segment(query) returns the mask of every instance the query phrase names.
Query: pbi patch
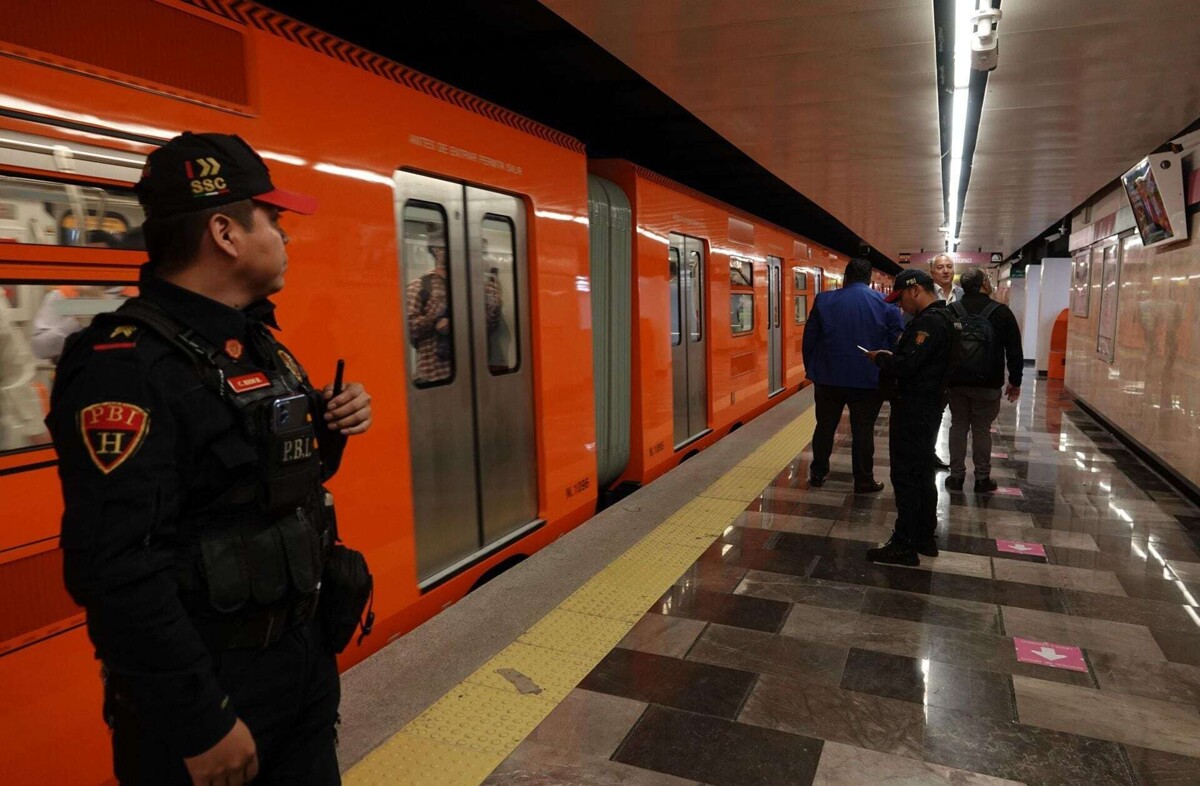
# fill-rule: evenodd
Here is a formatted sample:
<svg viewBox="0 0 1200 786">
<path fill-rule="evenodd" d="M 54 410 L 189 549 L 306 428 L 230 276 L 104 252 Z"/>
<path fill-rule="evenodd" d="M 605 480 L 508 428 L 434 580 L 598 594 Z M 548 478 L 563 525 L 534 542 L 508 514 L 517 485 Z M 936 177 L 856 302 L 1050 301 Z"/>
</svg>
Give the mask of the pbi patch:
<svg viewBox="0 0 1200 786">
<path fill-rule="evenodd" d="M 926 331 L 917 331 L 915 338 L 915 342 L 918 346 L 925 342 L 929 335 Z"/>
<path fill-rule="evenodd" d="M 236 339 L 232 339 L 227 340 L 224 347 L 226 354 L 230 356 L 232 359 L 237 360 L 242 357 L 244 350 L 242 343 Z"/>
<path fill-rule="evenodd" d="M 141 407 L 123 402 L 103 402 L 88 406 L 79 412 L 79 422 L 84 442 L 92 461 L 105 475 L 109 474 L 135 454 L 149 432 L 150 420 L 149 413 Z"/>
</svg>

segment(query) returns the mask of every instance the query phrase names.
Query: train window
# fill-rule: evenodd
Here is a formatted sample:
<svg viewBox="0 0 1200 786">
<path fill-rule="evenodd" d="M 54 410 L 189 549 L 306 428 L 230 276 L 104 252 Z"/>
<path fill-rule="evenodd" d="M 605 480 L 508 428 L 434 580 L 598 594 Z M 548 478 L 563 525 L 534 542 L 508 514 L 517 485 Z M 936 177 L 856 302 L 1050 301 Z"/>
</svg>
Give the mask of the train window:
<svg viewBox="0 0 1200 786">
<path fill-rule="evenodd" d="M 516 257 L 515 230 L 511 218 L 487 213 L 482 222 L 481 254 L 484 266 L 483 294 L 487 335 L 488 368 L 491 374 L 496 375 L 514 372 L 519 368 L 519 344 L 520 326 L 517 319 L 517 282 L 514 261 Z"/>
<path fill-rule="evenodd" d="M 754 294 L 742 293 L 731 294 L 731 317 L 732 333 L 736 335 L 745 334 L 753 331 L 754 310 Z"/>
<path fill-rule="evenodd" d="M 0 242 L 119 249 L 145 249 L 140 227 L 145 217 L 132 189 L 62 183 L 26 177 L 0 175 Z"/>
<path fill-rule="evenodd" d="M 751 261 L 733 258 L 730 259 L 730 284 L 734 287 L 753 287 L 753 266 Z"/>
<path fill-rule="evenodd" d="M 704 275 L 702 259 L 698 251 L 690 251 L 688 255 L 688 265 L 687 276 L 689 280 L 687 291 L 690 302 L 689 306 L 692 312 L 692 321 L 688 339 L 693 343 L 699 343 L 702 339 L 703 334 L 702 325 L 703 312 L 702 307 L 702 300 L 704 289 Z"/>
<path fill-rule="evenodd" d="M 671 342 L 672 346 L 680 345 L 682 341 L 682 333 L 680 323 L 681 310 L 680 305 L 680 255 L 678 249 L 671 247 L 669 251 L 669 274 L 670 320 Z"/>
<path fill-rule="evenodd" d="M 807 274 L 799 269 L 793 267 L 794 290 L 807 290 Z"/>
<path fill-rule="evenodd" d="M 794 316 L 796 325 L 801 325 L 805 323 L 807 318 L 807 295 L 796 295 L 794 298 Z"/>
<path fill-rule="evenodd" d="M 50 439 L 42 421 L 48 411 L 49 393 L 56 365 L 67 339 L 88 325 L 97 314 L 114 310 L 130 297 L 136 296 L 138 288 L 119 283 L 75 282 L 38 282 L 0 281 L 0 453 L 45 445 Z M 118 343 L 122 336 L 113 338 Z"/>
<path fill-rule="evenodd" d="M 403 254 L 404 276 L 407 283 L 405 294 L 409 375 L 417 387 L 428 387 L 447 384 L 453 379 L 455 368 L 447 230 L 446 213 L 440 204 L 410 199 L 404 206 Z"/>
</svg>

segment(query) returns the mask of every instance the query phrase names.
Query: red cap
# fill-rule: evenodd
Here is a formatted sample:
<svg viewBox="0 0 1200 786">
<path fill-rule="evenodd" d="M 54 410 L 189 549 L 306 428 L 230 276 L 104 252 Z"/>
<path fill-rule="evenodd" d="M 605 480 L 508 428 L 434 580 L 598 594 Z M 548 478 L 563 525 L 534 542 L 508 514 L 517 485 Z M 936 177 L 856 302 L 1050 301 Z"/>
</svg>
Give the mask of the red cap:
<svg viewBox="0 0 1200 786">
<path fill-rule="evenodd" d="M 885 302 L 890 303 L 894 303 L 899 300 L 903 292 L 903 289 L 896 289 L 884 298 Z"/>
</svg>

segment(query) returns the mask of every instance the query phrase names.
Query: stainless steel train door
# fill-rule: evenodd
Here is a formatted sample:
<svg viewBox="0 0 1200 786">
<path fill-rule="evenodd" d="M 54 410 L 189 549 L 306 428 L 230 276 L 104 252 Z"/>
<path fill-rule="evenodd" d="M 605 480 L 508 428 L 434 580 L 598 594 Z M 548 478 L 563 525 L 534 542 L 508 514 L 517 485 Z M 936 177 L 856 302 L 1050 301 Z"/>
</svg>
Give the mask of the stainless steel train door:
<svg viewBox="0 0 1200 786">
<path fill-rule="evenodd" d="M 768 256 L 767 260 L 768 280 L 768 358 L 769 394 L 773 395 L 784 389 L 783 362 L 783 344 L 781 324 L 782 278 L 781 271 L 782 259 Z"/>
<path fill-rule="evenodd" d="M 410 448 L 419 583 L 424 588 L 450 575 L 535 521 L 537 513 L 536 463 L 529 326 L 528 272 L 524 210 L 517 198 L 402 171 L 396 175 L 402 296 L 406 339 Z"/>
<path fill-rule="evenodd" d="M 703 243 L 697 239 L 672 233 L 669 246 L 670 292 L 674 426 L 674 441 L 677 448 L 708 430 L 707 396 L 707 363 L 705 317 L 705 259 Z"/>
</svg>

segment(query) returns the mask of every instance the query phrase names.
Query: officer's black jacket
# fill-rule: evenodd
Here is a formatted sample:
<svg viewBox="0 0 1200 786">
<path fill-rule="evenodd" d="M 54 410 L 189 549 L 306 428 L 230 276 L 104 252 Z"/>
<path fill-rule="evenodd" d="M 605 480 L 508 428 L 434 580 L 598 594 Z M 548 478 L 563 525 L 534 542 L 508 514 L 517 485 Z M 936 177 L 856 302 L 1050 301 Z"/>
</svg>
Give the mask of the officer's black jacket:
<svg viewBox="0 0 1200 786">
<path fill-rule="evenodd" d="M 926 307 L 909 322 L 893 354 L 880 353 L 874 360 L 880 368 L 890 373 L 895 380 L 897 400 L 927 401 L 940 406 L 948 370 L 951 339 L 951 326 L 944 313 L 945 303 L 939 300 Z"/>
<path fill-rule="evenodd" d="M 86 608 L 88 631 L 99 657 L 140 716 L 185 757 L 210 749 L 232 728 L 236 715 L 214 673 L 210 654 L 181 603 L 176 580 L 176 560 L 181 558 L 176 525 L 182 515 L 218 498 L 257 461 L 257 449 L 238 424 L 233 409 L 205 384 L 191 359 L 150 328 L 105 319 L 78 334 L 58 366 L 48 424 L 54 437 L 65 504 L 61 536 L 66 587 L 76 602 Z M 230 346 L 255 368 L 286 372 L 285 362 L 265 325 L 278 329 L 269 300 L 240 311 L 161 280 L 142 269 L 141 294 L 217 348 Z M 144 433 L 135 450 L 107 472 L 90 450 L 80 417 L 90 406 L 110 402 L 145 410 Z M 320 427 L 318 445 L 326 468 L 337 468 L 345 443 L 344 436 Z M 324 426 L 322 409 L 316 419 Z"/>
</svg>

